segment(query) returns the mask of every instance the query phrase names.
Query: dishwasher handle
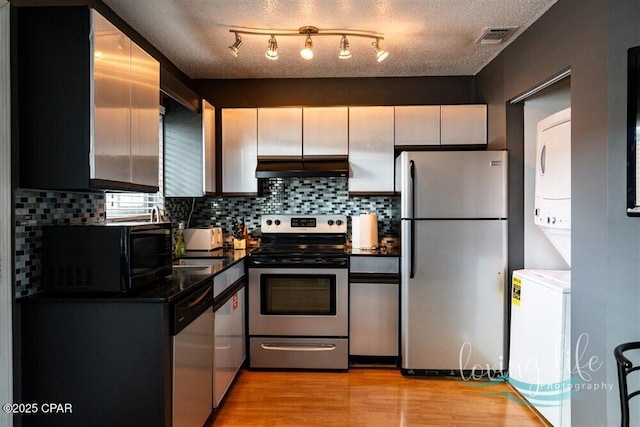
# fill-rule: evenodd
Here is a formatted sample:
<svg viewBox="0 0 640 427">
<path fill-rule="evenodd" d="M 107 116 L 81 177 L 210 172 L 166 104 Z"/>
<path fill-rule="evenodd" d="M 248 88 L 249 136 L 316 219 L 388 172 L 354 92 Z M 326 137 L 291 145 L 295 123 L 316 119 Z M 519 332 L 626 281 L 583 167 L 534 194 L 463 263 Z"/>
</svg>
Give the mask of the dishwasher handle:
<svg viewBox="0 0 640 427">
<path fill-rule="evenodd" d="M 176 335 L 187 326 L 201 314 L 211 307 L 213 303 L 213 286 L 211 282 L 201 289 L 190 294 L 174 304 L 173 311 L 173 327 L 172 334 Z"/>
</svg>

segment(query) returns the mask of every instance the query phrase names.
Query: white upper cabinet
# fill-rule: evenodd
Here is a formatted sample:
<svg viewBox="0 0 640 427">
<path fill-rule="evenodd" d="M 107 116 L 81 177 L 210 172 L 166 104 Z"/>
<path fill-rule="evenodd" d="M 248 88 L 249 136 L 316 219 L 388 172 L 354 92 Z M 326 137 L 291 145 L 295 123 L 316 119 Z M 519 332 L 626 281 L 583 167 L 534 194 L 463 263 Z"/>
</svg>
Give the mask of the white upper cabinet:
<svg viewBox="0 0 640 427">
<path fill-rule="evenodd" d="M 255 174 L 257 163 L 257 108 L 240 108 L 238 109 L 222 109 L 221 115 L 222 125 L 222 193 L 257 193 L 257 181 Z"/>
<path fill-rule="evenodd" d="M 348 156 L 348 151 L 349 130 L 348 127 L 348 107 L 312 107 L 303 109 L 303 157 Z"/>
<path fill-rule="evenodd" d="M 159 134 L 159 102 L 160 72 L 159 63 L 145 51 L 133 42 L 131 44 L 131 154 L 132 183 L 141 185 L 154 186 L 158 185 L 159 172 L 158 168 L 160 147 Z"/>
<path fill-rule="evenodd" d="M 395 146 L 401 146 L 430 145 L 440 145 L 441 107 L 438 105 L 434 106 L 395 106 Z"/>
<path fill-rule="evenodd" d="M 349 162 L 351 175 L 349 179 L 349 192 L 356 193 L 385 193 L 394 191 L 394 107 L 378 106 L 374 107 L 349 107 Z"/>
<path fill-rule="evenodd" d="M 441 145 L 487 145 L 487 105 L 449 105 L 441 107 Z"/>
<path fill-rule="evenodd" d="M 281 158 L 283 157 L 302 158 L 302 108 L 296 107 L 291 108 L 258 108 L 258 157 L 262 158 L 277 157 Z"/>
<path fill-rule="evenodd" d="M 159 140 L 159 63 L 97 12 L 92 11 L 93 29 L 93 75 L 94 102 L 93 141 L 94 165 L 92 178 L 127 183 L 143 187 L 158 187 Z"/>
<path fill-rule="evenodd" d="M 94 10 L 92 14 L 93 34 L 93 98 L 94 104 L 92 109 L 93 115 L 92 178 L 120 182 L 131 182 L 131 105 L 132 98 L 131 85 L 131 41 L 111 23 Z M 156 176 L 155 185 L 159 185 Z M 156 96 L 156 107 L 158 107 L 158 101 Z"/>
<path fill-rule="evenodd" d="M 215 151 L 216 147 L 215 134 L 215 108 L 205 100 L 202 100 L 202 134 L 204 146 L 204 163 L 203 167 L 204 171 L 204 190 L 205 194 L 215 194 L 216 190 L 216 155 Z"/>
</svg>

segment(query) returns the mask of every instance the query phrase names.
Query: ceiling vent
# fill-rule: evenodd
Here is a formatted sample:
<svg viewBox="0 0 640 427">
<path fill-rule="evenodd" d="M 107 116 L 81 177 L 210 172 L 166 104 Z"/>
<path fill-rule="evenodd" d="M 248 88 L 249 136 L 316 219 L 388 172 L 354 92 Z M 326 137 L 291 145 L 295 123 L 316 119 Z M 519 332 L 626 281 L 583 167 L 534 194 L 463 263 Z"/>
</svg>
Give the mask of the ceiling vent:
<svg viewBox="0 0 640 427">
<path fill-rule="evenodd" d="M 500 44 L 506 41 L 519 27 L 504 27 L 502 28 L 485 28 L 482 34 L 476 43 L 487 45 L 493 45 Z"/>
</svg>

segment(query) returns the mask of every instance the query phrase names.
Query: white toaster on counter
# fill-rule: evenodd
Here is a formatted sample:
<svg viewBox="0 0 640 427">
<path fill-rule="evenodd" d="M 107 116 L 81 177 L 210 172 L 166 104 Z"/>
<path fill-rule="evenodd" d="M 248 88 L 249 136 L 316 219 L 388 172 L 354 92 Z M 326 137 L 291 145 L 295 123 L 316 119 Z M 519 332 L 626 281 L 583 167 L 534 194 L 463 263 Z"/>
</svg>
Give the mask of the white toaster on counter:
<svg viewBox="0 0 640 427">
<path fill-rule="evenodd" d="M 186 250 L 211 250 L 223 247 L 223 240 L 222 229 L 219 227 L 205 227 L 201 228 L 188 228 L 184 230 L 184 235 Z"/>
</svg>

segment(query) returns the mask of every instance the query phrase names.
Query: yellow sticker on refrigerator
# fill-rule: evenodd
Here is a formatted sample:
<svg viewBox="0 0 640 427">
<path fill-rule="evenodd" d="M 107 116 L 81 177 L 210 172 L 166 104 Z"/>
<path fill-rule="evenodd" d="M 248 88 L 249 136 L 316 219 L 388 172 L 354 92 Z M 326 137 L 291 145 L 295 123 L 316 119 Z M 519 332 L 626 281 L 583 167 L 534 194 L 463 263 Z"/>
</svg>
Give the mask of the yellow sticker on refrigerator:
<svg viewBox="0 0 640 427">
<path fill-rule="evenodd" d="M 521 296 L 521 279 L 518 277 L 514 276 L 512 280 L 512 304 L 516 306 L 520 306 Z"/>
</svg>

